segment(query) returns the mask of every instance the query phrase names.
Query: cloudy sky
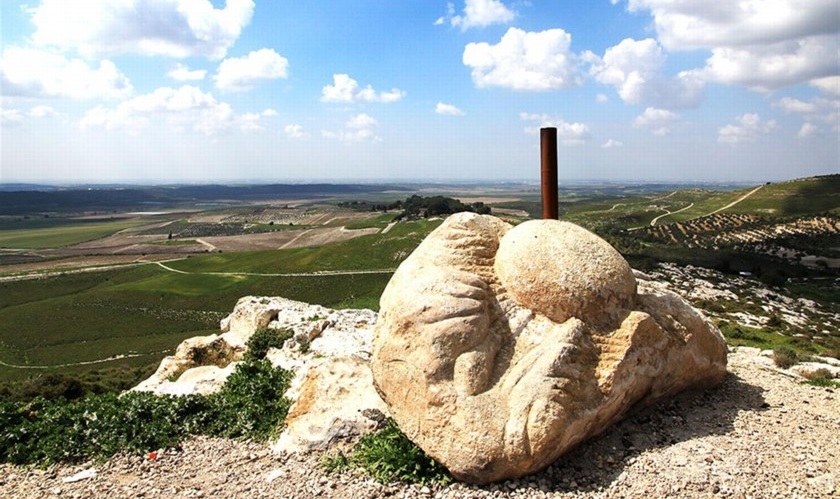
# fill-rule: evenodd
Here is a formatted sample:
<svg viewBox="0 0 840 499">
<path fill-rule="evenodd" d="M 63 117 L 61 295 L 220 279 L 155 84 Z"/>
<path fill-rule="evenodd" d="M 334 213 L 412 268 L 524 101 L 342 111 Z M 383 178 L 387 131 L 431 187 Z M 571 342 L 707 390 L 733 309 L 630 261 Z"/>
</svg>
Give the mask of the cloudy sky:
<svg viewBox="0 0 840 499">
<path fill-rule="evenodd" d="M 237 181 L 420 179 L 538 179 L 540 126 L 558 127 L 560 179 L 766 181 L 840 172 L 840 10 L 836 0 L 594 0 L 580 1 L 536 0 L 312 0 L 292 2 L 269 0 L 2 0 L 0 83 L 2 121 L 0 182 Z"/>
</svg>

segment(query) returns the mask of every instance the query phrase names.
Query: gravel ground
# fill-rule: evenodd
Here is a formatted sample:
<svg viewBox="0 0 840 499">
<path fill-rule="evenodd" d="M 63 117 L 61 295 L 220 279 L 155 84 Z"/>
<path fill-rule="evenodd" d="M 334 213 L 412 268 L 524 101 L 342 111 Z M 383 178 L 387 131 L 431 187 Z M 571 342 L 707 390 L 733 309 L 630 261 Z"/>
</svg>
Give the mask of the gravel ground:
<svg viewBox="0 0 840 499">
<path fill-rule="evenodd" d="M 351 473 L 326 475 L 317 464 L 321 456 L 283 457 L 273 454 L 265 445 L 201 437 L 185 443 L 181 450 L 164 450 L 153 461 L 146 456 L 116 456 L 106 462 L 56 466 L 46 470 L 0 465 L 0 496 L 11 498 L 69 497 L 73 498 L 198 497 L 361 498 L 408 497 L 463 498 L 504 497 L 534 498 L 543 497 L 629 498 L 688 497 L 783 498 L 840 497 L 840 404 L 837 389 L 807 386 L 762 365 L 752 353 L 736 352 L 729 356 L 729 375 L 720 387 L 704 392 L 689 393 L 636 413 L 599 437 L 585 443 L 542 472 L 528 477 L 481 487 L 462 484 L 423 487 L 401 484 L 380 485 L 368 478 Z M 95 470 L 95 476 L 69 481 L 75 475 Z"/>
</svg>

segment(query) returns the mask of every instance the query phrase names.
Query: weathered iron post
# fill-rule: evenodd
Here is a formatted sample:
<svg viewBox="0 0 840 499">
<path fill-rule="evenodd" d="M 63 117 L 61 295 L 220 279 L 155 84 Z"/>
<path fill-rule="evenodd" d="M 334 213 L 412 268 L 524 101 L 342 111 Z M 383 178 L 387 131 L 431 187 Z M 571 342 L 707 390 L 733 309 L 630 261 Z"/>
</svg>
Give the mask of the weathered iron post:
<svg viewBox="0 0 840 499">
<path fill-rule="evenodd" d="M 540 128 L 541 150 L 541 176 L 542 198 L 542 219 L 559 219 L 558 191 L 558 164 L 557 141 L 557 129 L 553 127 Z"/>
</svg>

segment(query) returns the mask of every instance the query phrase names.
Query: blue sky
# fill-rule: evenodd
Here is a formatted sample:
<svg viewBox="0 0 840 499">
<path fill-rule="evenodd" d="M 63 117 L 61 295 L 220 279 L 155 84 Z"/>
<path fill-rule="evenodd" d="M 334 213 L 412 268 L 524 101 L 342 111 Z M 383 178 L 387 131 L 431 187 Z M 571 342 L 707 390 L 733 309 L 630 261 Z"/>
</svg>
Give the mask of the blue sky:
<svg viewBox="0 0 840 499">
<path fill-rule="evenodd" d="M 840 11 L 835 0 L 743 0 L 728 2 L 652 0 L 527 1 L 495 0 L 386 0 L 289 2 L 257 0 L 47 0 L 26 2 L 2 0 L 0 182 L 169 182 L 417 179 L 454 180 L 538 179 L 540 126 L 558 127 L 560 179 L 694 181 L 766 181 L 840 172 Z"/>
</svg>

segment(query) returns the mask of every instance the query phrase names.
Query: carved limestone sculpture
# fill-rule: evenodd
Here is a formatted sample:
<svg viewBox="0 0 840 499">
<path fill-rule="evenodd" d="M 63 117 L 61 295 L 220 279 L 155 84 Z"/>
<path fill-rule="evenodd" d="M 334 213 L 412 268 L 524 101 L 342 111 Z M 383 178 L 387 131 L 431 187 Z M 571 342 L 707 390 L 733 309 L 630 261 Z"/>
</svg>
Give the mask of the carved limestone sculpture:
<svg viewBox="0 0 840 499">
<path fill-rule="evenodd" d="M 601 432 L 636 405 L 649 403 L 689 388 L 710 386 L 721 381 L 726 371 L 726 345 L 719 331 L 701 314 L 682 299 L 657 284 L 637 278 L 623 257 L 601 238 L 571 223 L 550 220 L 530 221 L 514 227 L 494 217 L 463 213 L 451 216 L 402 263 L 382 295 L 380 317 L 374 331 L 372 367 L 375 385 L 403 433 L 462 480 L 483 483 L 522 476 L 547 466 L 574 445 Z"/>
</svg>

